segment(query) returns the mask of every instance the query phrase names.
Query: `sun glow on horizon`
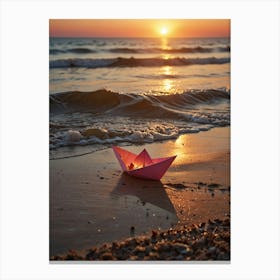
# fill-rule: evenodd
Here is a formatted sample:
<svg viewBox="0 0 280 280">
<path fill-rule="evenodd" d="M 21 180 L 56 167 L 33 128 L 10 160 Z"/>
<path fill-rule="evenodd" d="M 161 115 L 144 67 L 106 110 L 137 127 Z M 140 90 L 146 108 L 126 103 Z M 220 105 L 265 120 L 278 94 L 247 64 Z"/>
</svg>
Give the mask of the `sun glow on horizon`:
<svg viewBox="0 0 280 280">
<path fill-rule="evenodd" d="M 199 37 L 230 37 L 230 20 L 226 19 L 145 19 L 49 19 L 50 37 L 117 37 L 124 38 L 147 37 L 176 38 Z"/>
<path fill-rule="evenodd" d="M 168 34 L 168 28 L 164 26 L 165 27 L 161 27 L 160 32 L 160 34 L 164 36 Z"/>
</svg>

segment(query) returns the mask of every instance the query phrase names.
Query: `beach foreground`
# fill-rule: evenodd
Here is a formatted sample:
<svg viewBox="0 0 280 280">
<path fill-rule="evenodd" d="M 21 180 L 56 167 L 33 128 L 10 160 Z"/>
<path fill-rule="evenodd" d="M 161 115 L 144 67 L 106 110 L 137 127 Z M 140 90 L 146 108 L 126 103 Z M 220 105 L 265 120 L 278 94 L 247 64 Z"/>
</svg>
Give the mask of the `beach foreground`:
<svg viewBox="0 0 280 280">
<path fill-rule="evenodd" d="M 74 258 L 81 259 L 121 259 L 111 252 L 128 252 L 123 255 L 123 259 L 139 259 L 139 254 L 141 259 L 174 259 L 201 260 L 206 259 L 229 260 L 230 252 L 229 248 L 230 232 L 229 226 L 230 208 L 230 127 L 223 127 L 200 133 L 183 135 L 175 140 L 154 143 L 137 146 L 127 146 L 128 150 L 138 153 L 145 147 L 153 157 L 178 155 L 175 161 L 161 181 L 150 181 L 137 179 L 121 173 L 118 163 L 114 156 L 112 149 L 107 149 L 83 156 L 50 161 L 50 259 L 54 260 Z M 170 252 L 181 250 L 186 253 L 171 255 L 157 254 L 164 243 Z M 196 245 L 189 242 L 191 237 L 196 242 L 205 237 L 200 250 L 196 249 Z M 145 245 L 148 239 L 152 243 L 151 251 L 146 254 L 149 246 Z M 122 246 L 132 243 L 136 243 L 129 250 Z M 92 247 L 96 248 L 88 251 Z"/>
<path fill-rule="evenodd" d="M 211 260 L 215 260 L 226 261 L 230 260 L 230 219 L 219 220 L 215 218 L 214 222 L 210 220 L 206 223 L 201 223 L 197 225 L 186 226 L 182 226 L 164 231 L 154 231 L 150 234 L 127 239 L 119 242 L 105 243 L 98 247 L 90 248 L 86 254 L 81 254 L 73 250 L 64 255 L 51 257 L 51 260 L 86 260 L 90 261 L 95 260 L 177 260 L 185 260 L 189 261 L 194 260 L 198 261 Z"/>
</svg>

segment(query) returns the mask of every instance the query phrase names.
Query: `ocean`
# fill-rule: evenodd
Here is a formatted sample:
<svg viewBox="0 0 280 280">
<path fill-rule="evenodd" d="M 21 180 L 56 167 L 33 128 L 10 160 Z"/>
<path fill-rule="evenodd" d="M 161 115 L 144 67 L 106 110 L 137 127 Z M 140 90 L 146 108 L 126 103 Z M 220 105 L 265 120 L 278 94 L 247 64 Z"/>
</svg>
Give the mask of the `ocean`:
<svg viewBox="0 0 280 280">
<path fill-rule="evenodd" d="M 49 38 L 49 81 L 50 123 L 50 159 L 78 156 L 109 147 L 113 144 L 124 146 L 132 144 L 136 145 L 171 139 L 175 139 L 183 134 L 205 131 L 215 127 L 230 125 L 230 38 Z"/>
</svg>

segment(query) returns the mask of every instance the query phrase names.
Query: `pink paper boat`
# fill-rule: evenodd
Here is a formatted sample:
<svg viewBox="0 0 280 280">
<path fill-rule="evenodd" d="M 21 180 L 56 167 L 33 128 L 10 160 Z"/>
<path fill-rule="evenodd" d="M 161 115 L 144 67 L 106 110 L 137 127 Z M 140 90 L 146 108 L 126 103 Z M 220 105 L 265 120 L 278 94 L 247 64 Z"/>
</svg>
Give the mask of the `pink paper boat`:
<svg viewBox="0 0 280 280">
<path fill-rule="evenodd" d="M 133 176 L 145 179 L 160 180 L 163 176 L 176 157 L 176 156 L 169 157 L 163 158 L 156 158 L 152 159 L 148 153 L 145 148 L 139 155 L 137 155 L 119 147 L 113 146 L 113 150 L 122 168 L 123 172 L 127 173 Z"/>
</svg>

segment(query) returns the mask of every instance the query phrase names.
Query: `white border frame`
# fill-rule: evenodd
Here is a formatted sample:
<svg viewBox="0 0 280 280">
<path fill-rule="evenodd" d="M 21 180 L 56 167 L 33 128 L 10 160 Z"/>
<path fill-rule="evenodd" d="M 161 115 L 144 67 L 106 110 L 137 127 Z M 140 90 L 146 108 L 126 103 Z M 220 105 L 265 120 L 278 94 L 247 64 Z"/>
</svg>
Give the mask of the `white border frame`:
<svg viewBox="0 0 280 280">
<path fill-rule="evenodd" d="M 278 0 L 254 1 L 118 1 L 45 1 L 7 0 L 1 2 L 1 127 L 1 240 L 0 279 L 133 279 L 236 279 L 280 279 L 279 265 L 279 112 L 279 4 Z M 207 265 L 201 264 L 140 265 L 136 264 L 126 265 L 107 264 L 81 265 L 57 265 L 49 264 L 48 257 L 48 96 L 48 26 L 49 18 L 231 18 L 232 120 L 232 173 L 231 197 L 232 201 L 232 246 L 231 263 L 226 265 L 216 264 Z"/>
</svg>

